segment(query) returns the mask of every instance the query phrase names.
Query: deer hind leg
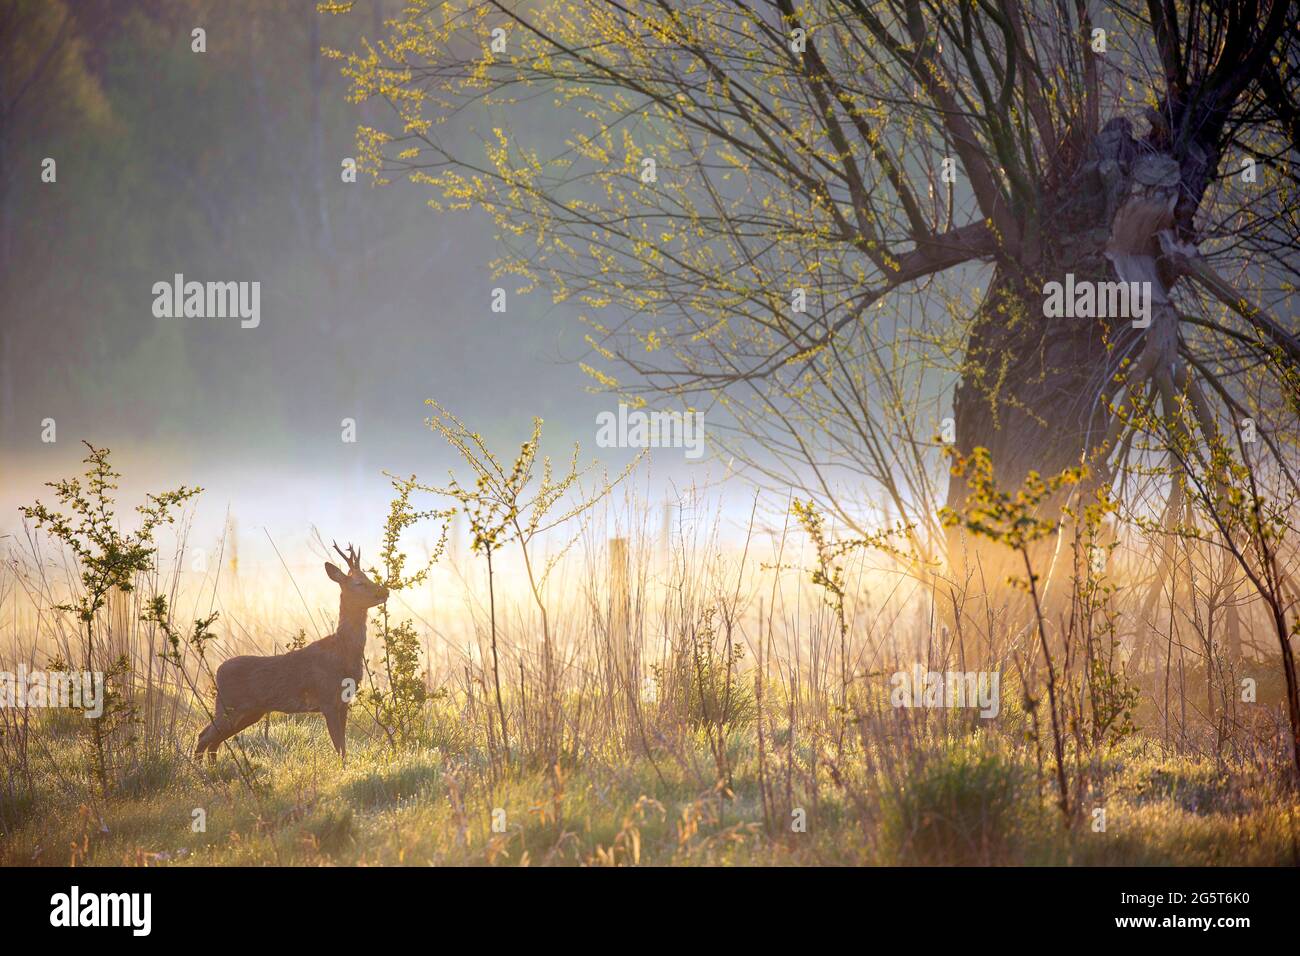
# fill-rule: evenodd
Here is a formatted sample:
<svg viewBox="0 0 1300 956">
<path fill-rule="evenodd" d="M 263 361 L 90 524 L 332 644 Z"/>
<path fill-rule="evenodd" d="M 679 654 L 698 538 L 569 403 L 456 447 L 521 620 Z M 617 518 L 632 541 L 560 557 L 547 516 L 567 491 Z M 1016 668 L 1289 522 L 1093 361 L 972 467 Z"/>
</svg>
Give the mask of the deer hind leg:
<svg viewBox="0 0 1300 956">
<path fill-rule="evenodd" d="M 345 705 L 335 705 L 324 710 L 323 712 L 331 739 L 336 750 L 341 756 L 344 766 L 346 766 L 346 732 L 347 709 Z"/>
<path fill-rule="evenodd" d="M 200 735 L 195 753 L 200 756 L 205 750 L 213 759 L 224 741 L 237 734 L 263 717 L 265 712 L 255 711 L 232 714 L 220 712 Z"/>
<path fill-rule="evenodd" d="M 215 754 L 213 739 L 217 732 L 217 722 L 215 719 L 202 730 L 198 736 L 194 753 L 195 758 L 200 758 L 206 753 Z"/>
<path fill-rule="evenodd" d="M 219 691 L 213 709 L 213 716 L 210 722 L 200 733 L 197 739 L 194 754 L 196 758 L 201 758 L 205 753 L 214 759 L 219 745 L 228 735 L 225 730 L 230 721 L 231 715 L 222 700 Z"/>
</svg>

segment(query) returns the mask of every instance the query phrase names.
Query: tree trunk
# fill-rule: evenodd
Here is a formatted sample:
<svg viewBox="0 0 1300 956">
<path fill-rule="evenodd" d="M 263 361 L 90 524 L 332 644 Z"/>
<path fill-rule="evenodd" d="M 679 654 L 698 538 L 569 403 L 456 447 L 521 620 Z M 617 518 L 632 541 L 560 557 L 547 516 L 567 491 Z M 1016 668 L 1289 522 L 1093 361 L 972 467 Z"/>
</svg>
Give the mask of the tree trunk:
<svg viewBox="0 0 1300 956">
<path fill-rule="evenodd" d="M 1112 282 L 1122 278 L 1107 253 L 1119 241 L 1127 249 L 1144 245 L 1152 262 L 1159 246 L 1152 230 L 1139 238 L 1113 234 L 1120 210 L 1128 204 L 1136 168 L 1147 169 L 1150 160 L 1135 162 L 1139 152 L 1127 120 L 1112 121 L 1095 139 L 1043 219 L 1053 224 L 1034 271 L 1010 261 L 999 262 L 968 341 L 962 378 L 953 399 L 957 449 L 967 455 L 977 446 L 988 447 L 999 482 L 1005 490 L 1018 487 L 1031 469 L 1048 476 L 1080 462 L 1106 440 L 1106 400 L 1119 359 L 1141 334 L 1127 317 L 1080 318 L 1044 316 L 1044 285 L 1074 275 L 1074 282 Z M 955 507 L 967 497 L 964 482 L 952 481 L 947 502 Z M 1143 225 L 1167 229 L 1168 223 L 1155 220 Z M 1108 352 L 1107 340 L 1118 346 Z"/>
<path fill-rule="evenodd" d="M 1031 470 L 1045 477 L 1087 463 L 1094 487 L 1110 483 L 1107 459 L 1117 435 L 1108 410 L 1121 369 L 1130 383 L 1151 381 L 1168 416 L 1187 373 L 1178 354 L 1178 317 L 1167 297 L 1173 278 L 1161 264 L 1161 255 L 1192 240 L 1191 221 L 1219 158 L 1218 149 L 1201 143 L 1215 140 L 1222 126 L 1207 118 L 1198 136 L 1173 149 L 1166 128 L 1154 113 L 1152 132 L 1140 142 L 1133 137 L 1130 121 L 1117 117 L 1093 138 L 1071 169 L 1049 180 L 1063 184 L 1043 203 L 1043 241 L 1031 267 L 1004 256 L 995 263 L 994 275 L 968 338 L 962 376 L 953 398 L 957 450 L 967 456 L 979 445 L 988 448 L 1000 489 L 1014 494 Z M 1060 317 L 1045 314 L 1046 282 L 1066 283 L 1069 274 L 1079 283 L 1143 283 L 1149 292 L 1149 327 L 1135 327 L 1133 314 L 1074 317 L 1068 307 Z M 949 537 L 949 561 L 956 581 L 979 581 L 982 599 L 997 607 L 1015 606 L 1005 588 L 1012 565 L 1000 546 L 978 550 L 979 566 L 972 567 L 972 542 Z M 1056 541 L 1049 539 L 1033 554 L 1036 574 L 1047 575 Z M 948 490 L 947 505 L 960 510 L 969 492 L 963 480 L 953 477 Z M 1047 506 L 1058 514 L 1064 497 Z M 1058 589 L 1046 589 L 1050 601 Z"/>
</svg>

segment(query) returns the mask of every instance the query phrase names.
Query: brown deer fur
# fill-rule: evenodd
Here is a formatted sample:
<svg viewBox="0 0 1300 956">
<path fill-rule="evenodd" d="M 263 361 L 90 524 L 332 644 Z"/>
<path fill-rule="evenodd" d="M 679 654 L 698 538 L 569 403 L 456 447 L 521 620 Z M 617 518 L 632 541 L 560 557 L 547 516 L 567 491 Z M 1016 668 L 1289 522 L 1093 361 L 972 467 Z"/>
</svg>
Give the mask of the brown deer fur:
<svg viewBox="0 0 1300 956">
<path fill-rule="evenodd" d="M 341 589 L 339 621 L 337 632 L 297 650 L 274 656 L 238 656 L 225 661 L 216 672 L 217 693 L 213 720 L 198 736 L 195 755 L 215 755 L 220 744 L 272 711 L 290 713 L 322 713 L 335 748 L 346 763 L 345 731 L 348 703 L 361 681 L 366 638 L 366 617 L 368 609 L 386 601 L 388 589 L 371 581 L 361 570 L 359 552 L 344 553 L 334 546 L 349 564 L 346 573 L 330 562 L 325 564 L 325 572 Z"/>
</svg>

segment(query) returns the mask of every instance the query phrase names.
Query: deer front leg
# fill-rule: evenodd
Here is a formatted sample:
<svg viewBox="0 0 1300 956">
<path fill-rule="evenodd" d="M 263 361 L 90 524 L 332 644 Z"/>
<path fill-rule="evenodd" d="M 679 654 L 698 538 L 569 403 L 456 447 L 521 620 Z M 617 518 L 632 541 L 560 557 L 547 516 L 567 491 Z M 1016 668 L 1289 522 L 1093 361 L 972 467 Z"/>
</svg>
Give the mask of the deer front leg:
<svg viewBox="0 0 1300 956">
<path fill-rule="evenodd" d="M 339 703 L 326 708 L 323 712 L 331 739 L 336 750 L 340 754 L 344 766 L 346 766 L 346 740 L 345 736 L 347 713 L 346 705 Z"/>
</svg>

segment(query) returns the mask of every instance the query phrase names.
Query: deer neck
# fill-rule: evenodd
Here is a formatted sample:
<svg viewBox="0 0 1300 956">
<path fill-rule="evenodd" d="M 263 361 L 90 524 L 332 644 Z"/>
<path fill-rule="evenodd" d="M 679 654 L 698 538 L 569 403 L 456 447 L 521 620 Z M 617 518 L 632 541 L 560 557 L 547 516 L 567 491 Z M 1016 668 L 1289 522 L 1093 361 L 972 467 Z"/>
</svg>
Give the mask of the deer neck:
<svg viewBox="0 0 1300 956">
<path fill-rule="evenodd" d="M 363 658 L 366 640 L 367 608 L 353 606 L 341 600 L 338 627 L 336 634 L 350 657 Z"/>
</svg>

